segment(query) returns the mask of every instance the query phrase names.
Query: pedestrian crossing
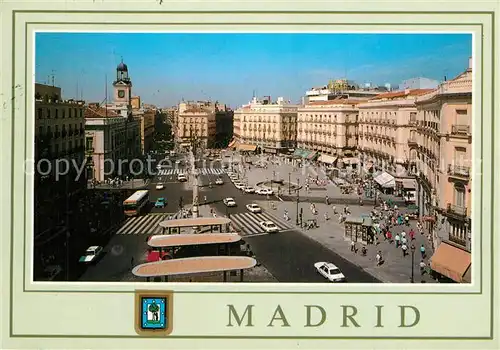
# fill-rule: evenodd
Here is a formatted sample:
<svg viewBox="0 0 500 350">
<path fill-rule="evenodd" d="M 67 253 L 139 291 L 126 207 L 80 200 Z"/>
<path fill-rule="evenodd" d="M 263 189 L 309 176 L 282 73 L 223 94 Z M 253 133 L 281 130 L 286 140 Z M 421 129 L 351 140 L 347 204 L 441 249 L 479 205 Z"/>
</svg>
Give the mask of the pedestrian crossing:
<svg viewBox="0 0 500 350">
<path fill-rule="evenodd" d="M 148 214 L 143 216 L 131 217 L 125 220 L 124 224 L 117 230 L 115 234 L 120 235 L 129 235 L 152 234 L 162 234 L 162 228 L 158 226 L 160 222 L 168 219 L 169 216 L 173 216 L 176 214 L 168 213 L 163 214 Z"/>
<path fill-rule="evenodd" d="M 288 230 L 293 228 L 292 224 L 283 220 L 279 219 L 273 215 L 269 213 L 263 212 L 258 214 L 248 212 L 246 213 L 231 214 L 230 217 L 232 225 L 243 235 L 250 235 L 261 234 L 265 232 L 260 226 L 259 223 L 263 221 L 272 221 L 281 231 Z"/>
<path fill-rule="evenodd" d="M 204 175 L 220 175 L 225 173 L 225 170 L 221 168 L 202 168 L 198 169 L 199 174 Z M 166 176 L 173 175 L 184 174 L 189 171 L 188 170 L 180 169 L 162 169 L 158 170 L 158 175 L 161 176 Z"/>
</svg>

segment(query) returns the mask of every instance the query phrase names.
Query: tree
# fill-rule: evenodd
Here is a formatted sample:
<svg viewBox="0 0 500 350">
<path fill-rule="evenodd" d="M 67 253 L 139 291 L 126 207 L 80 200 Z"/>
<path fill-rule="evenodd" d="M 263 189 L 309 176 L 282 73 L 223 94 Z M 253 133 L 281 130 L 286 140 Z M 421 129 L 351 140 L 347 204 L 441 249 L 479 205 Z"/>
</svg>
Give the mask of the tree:
<svg viewBox="0 0 500 350">
<path fill-rule="evenodd" d="M 159 319 L 159 315 L 158 315 L 160 308 L 156 303 L 154 300 L 153 303 L 149 305 L 148 309 L 153 315 L 153 319 L 154 321 L 158 321 Z"/>
</svg>

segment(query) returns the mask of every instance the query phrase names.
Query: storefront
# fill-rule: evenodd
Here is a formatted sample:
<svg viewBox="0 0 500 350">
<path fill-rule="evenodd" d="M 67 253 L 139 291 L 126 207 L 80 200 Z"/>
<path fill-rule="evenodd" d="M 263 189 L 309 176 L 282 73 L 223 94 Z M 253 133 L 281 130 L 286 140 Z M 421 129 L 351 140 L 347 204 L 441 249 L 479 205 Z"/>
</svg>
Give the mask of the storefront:
<svg viewBox="0 0 500 350">
<path fill-rule="evenodd" d="M 346 158 L 342 158 L 342 162 L 344 165 L 344 167 L 349 167 L 353 169 L 356 169 L 359 163 L 359 159 L 355 157 L 348 157 Z"/>
<path fill-rule="evenodd" d="M 347 240 L 361 243 L 365 245 L 373 243 L 374 236 L 372 219 L 368 217 L 354 217 L 346 219 L 344 224 L 345 228 L 344 239 Z"/>
<path fill-rule="evenodd" d="M 451 242 L 445 241 L 440 244 L 434 253 L 430 260 L 430 269 L 431 267 L 433 277 L 442 282 L 469 283 L 471 282 L 471 253 L 458 246 Z"/>
<path fill-rule="evenodd" d="M 412 191 L 415 192 L 416 190 L 416 180 L 411 178 L 400 178 L 395 180 L 395 190 L 396 194 L 400 196 L 407 197 L 407 193 Z"/>
<path fill-rule="evenodd" d="M 329 166 L 333 166 L 337 159 L 337 157 L 335 157 L 328 155 L 324 154 L 320 154 L 318 160 L 318 162 L 326 164 Z"/>
</svg>

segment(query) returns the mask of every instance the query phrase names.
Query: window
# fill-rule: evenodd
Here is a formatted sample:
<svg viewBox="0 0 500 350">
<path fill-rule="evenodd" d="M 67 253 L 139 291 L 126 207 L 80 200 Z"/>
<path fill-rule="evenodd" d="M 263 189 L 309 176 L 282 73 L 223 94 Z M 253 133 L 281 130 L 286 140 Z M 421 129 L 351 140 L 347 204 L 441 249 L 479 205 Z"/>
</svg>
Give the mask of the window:
<svg viewBox="0 0 500 350">
<path fill-rule="evenodd" d="M 466 162 L 466 148 L 462 147 L 455 147 L 454 154 L 454 164 L 459 166 L 463 166 Z"/>
<path fill-rule="evenodd" d="M 456 112 L 456 121 L 455 123 L 459 125 L 467 125 L 469 124 L 469 120 L 468 116 L 467 111 L 466 109 L 457 109 Z"/>
<path fill-rule="evenodd" d="M 51 119 L 49 118 L 51 118 L 50 108 L 47 108 L 47 118 Z"/>
<path fill-rule="evenodd" d="M 63 108 L 62 111 L 62 118 L 65 118 L 66 114 L 66 108 Z"/>
<path fill-rule="evenodd" d="M 37 115 L 38 119 L 42 119 L 43 117 L 43 113 L 42 108 L 38 108 L 37 111 Z"/>
<path fill-rule="evenodd" d="M 456 184 L 454 188 L 454 197 L 455 205 L 460 208 L 465 208 L 465 186 L 461 184 Z"/>
<path fill-rule="evenodd" d="M 415 122 L 417 117 L 417 113 L 415 112 L 410 112 L 410 121 L 411 123 Z"/>
<path fill-rule="evenodd" d="M 39 130 L 38 134 L 39 136 L 43 136 L 43 126 L 39 126 Z"/>
</svg>

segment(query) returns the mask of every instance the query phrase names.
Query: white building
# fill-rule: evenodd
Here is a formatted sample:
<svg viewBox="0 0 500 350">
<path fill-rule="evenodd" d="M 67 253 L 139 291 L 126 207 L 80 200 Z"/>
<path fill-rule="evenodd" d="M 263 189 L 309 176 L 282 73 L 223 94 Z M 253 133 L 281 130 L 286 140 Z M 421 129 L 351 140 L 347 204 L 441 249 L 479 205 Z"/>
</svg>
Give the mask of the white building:
<svg viewBox="0 0 500 350">
<path fill-rule="evenodd" d="M 401 82 L 399 86 L 399 90 L 414 89 L 434 89 L 438 87 L 439 83 L 439 81 L 422 77 L 416 77 L 414 78 L 408 79 Z"/>
</svg>

